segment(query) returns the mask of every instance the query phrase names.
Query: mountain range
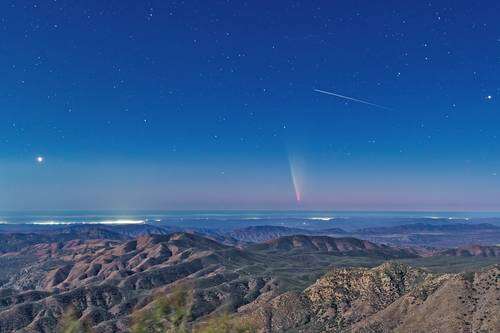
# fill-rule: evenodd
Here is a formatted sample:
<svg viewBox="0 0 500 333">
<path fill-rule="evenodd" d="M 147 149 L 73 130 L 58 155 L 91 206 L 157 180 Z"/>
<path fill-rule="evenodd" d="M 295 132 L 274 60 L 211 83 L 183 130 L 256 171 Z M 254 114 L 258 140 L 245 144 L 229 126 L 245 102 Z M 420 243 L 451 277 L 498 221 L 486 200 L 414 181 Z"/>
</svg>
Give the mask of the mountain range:
<svg viewBox="0 0 500 333">
<path fill-rule="evenodd" d="M 219 231 L 170 232 L 166 229 L 138 226 L 66 226 L 48 231 L 1 233 L 0 276 L 0 332 L 54 332 L 69 308 L 73 309 L 78 320 L 92 327 L 93 332 L 127 332 L 134 323 L 134 314 L 153 305 L 156 295 L 169 295 L 176 287 L 189 288 L 192 298 L 189 308 L 191 326 L 219 313 L 227 313 L 250 322 L 257 330 L 264 332 L 408 332 L 498 331 L 499 296 L 498 246 L 480 245 L 459 248 L 426 250 L 382 244 L 352 237 L 346 232 L 336 229 L 331 232 L 342 237 L 305 234 L 304 230 L 272 226 L 237 230 L 224 234 Z M 466 273 L 456 273 L 464 267 L 470 270 Z"/>
</svg>

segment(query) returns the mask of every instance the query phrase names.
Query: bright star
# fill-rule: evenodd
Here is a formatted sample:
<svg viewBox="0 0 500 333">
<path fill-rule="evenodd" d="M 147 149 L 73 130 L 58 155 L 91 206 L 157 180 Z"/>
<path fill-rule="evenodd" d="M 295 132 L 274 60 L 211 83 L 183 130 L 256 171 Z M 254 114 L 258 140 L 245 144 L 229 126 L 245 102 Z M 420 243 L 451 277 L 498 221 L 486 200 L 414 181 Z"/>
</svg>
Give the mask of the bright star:
<svg viewBox="0 0 500 333">
<path fill-rule="evenodd" d="M 39 163 L 43 163 L 44 161 L 44 157 L 40 156 L 39 155 L 36 159 L 37 162 Z"/>
<path fill-rule="evenodd" d="M 487 95 L 486 98 L 487 100 L 491 100 L 492 98 L 492 96 L 491 95 Z"/>
</svg>

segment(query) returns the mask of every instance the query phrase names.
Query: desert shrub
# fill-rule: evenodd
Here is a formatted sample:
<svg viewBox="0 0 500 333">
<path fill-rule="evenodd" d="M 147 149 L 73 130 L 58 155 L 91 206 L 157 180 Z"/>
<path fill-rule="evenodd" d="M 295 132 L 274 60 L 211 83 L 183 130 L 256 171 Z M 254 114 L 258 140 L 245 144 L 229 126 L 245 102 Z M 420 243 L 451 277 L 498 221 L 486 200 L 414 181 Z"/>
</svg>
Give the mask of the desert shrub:
<svg viewBox="0 0 500 333">
<path fill-rule="evenodd" d="M 93 333 L 91 326 L 87 322 L 79 320 L 79 319 L 74 308 L 70 307 L 63 314 L 59 322 L 57 332 L 62 333 Z"/>
<path fill-rule="evenodd" d="M 464 279 L 470 283 L 473 283 L 474 281 L 474 272 L 468 271 L 470 272 L 467 272 L 463 273 L 463 275 Z"/>
<path fill-rule="evenodd" d="M 134 315 L 134 323 L 131 329 L 131 333 L 253 333 L 257 331 L 252 326 L 233 318 L 228 314 L 219 315 L 210 319 L 209 321 L 194 328 L 190 328 L 187 323 L 191 317 L 190 305 L 191 306 L 192 295 L 187 292 L 188 288 L 176 289 L 172 294 L 165 296 L 157 297 L 150 308 Z"/>
<path fill-rule="evenodd" d="M 187 322 L 190 316 L 190 312 L 189 305 L 191 296 L 187 292 L 185 289 L 181 289 L 177 289 L 171 294 L 167 296 L 160 296 L 155 299 L 151 308 L 140 312 L 134 315 L 134 323 L 131 329 L 131 333 L 187 333 Z"/>
<path fill-rule="evenodd" d="M 231 318 L 228 314 L 224 314 L 213 318 L 204 325 L 197 329 L 193 330 L 193 333 L 252 333 L 256 332 L 253 326 L 238 319 Z"/>
</svg>

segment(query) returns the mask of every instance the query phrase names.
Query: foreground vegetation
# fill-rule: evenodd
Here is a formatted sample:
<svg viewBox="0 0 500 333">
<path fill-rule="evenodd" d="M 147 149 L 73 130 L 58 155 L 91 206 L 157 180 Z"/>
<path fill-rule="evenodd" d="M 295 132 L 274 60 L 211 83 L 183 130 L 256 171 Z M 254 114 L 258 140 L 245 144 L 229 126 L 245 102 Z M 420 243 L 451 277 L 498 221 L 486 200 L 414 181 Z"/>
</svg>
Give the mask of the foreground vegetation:
<svg viewBox="0 0 500 333">
<path fill-rule="evenodd" d="M 255 328 L 251 325 L 231 317 L 229 314 L 225 313 L 215 316 L 204 322 L 195 326 L 188 325 L 191 318 L 190 304 L 191 306 L 191 296 L 185 289 L 176 289 L 171 295 L 157 297 L 147 309 L 140 310 L 133 315 L 133 324 L 130 330 L 133 333 L 252 333 L 256 332 Z M 59 333 L 93 333 L 91 326 L 87 323 L 78 319 L 73 309 L 69 309 L 61 319 Z"/>
</svg>

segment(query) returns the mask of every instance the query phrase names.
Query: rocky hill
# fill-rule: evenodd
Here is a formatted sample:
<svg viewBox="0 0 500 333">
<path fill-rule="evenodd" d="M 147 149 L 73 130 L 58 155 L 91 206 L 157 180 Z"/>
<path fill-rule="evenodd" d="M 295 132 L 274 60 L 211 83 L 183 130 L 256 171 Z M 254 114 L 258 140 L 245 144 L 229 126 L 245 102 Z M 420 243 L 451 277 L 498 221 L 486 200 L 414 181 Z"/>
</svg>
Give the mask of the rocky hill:
<svg viewBox="0 0 500 333">
<path fill-rule="evenodd" d="M 336 238 L 325 236 L 315 236 L 296 235 L 292 236 L 288 236 L 275 239 L 250 247 L 250 249 L 271 251 L 272 250 L 282 252 L 286 251 L 294 253 L 303 252 L 316 252 L 331 253 L 337 255 L 353 256 L 362 255 L 369 255 L 374 257 L 393 258 L 409 258 L 418 256 L 414 252 L 406 249 L 401 249 L 373 243 L 368 241 L 349 237 Z"/>
<path fill-rule="evenodd" d="M 280 226 L 264 225 L 266 226 L 251 226 L 246 228 L 236 229 L 229 232 L 228 235 L 241 241 L 258 243 L 267 241 L 281 237 L 295 235 L 342 235 L 347 233 L 344 230 L 337 228 L 325 230 L 315 230 L 295 228 Z"/>
<path fill-rule="evenodd" d="M 282 294 L 262 304 L 251 304 L 240 309 L 241 313 L 261 325 L 263 332 L 412 332 L 498 332 L 500 328 L 500 306 L 499 301 L 500 271 L 498 266 L 476 273 L 436 275 L 398 263 L 387 263 L 371 269 L 362 268 L 334 269 L 318 280 L 303 292 L 290 292 Z"/>
<path fill-rule="evenodd" d="M 487 257 L 500 257 L 500 246 L 491 246 L 471 245 L 473 246 L 461 247 L 453 249 L 449 249 L 442 251 L 438 252 L 438 255 L 449 256 L 464 256 Z"/>
</svg>

